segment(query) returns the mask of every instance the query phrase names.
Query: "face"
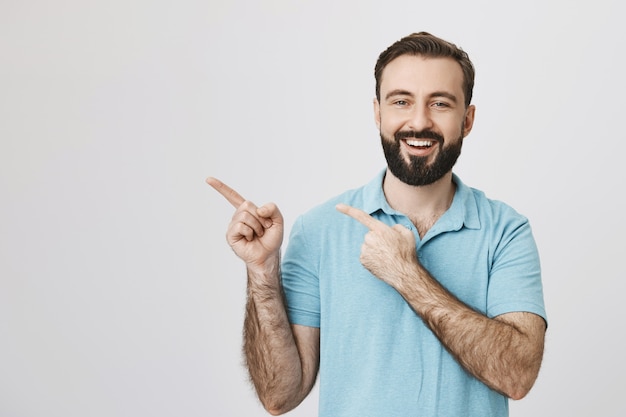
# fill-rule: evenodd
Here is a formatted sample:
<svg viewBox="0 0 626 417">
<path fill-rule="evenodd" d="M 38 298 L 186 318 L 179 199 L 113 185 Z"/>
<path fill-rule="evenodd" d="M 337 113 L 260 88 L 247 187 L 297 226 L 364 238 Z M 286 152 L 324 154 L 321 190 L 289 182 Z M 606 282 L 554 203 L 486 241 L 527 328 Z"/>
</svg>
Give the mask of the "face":
<svg viewBox="0 0 626 417">
<path fill-rule="evenodd" d="M 464 107 L 463 74 L 460 65 L 450 58 L 426 58 L 419 56 L 403 55 L 390 62 L 383 70 L 380 87 L 380 101 L 374 101 L 375 119 L 380 132 L 383 148 L 390 172 L 404 183 L 418 186 L 432 184 L 451 171 L 461 151 L 463 139 L 471 131 L 475 110 L 474 106 Z"/>
</svg>

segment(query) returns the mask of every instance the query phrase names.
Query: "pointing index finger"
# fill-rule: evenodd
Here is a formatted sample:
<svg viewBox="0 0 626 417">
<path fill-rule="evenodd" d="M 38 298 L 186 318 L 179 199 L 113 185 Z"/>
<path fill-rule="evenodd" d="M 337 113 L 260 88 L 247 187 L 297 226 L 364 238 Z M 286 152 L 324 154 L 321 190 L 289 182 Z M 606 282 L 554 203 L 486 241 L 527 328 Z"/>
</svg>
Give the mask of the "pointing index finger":
<svg viewBox="0 0 626 417">
<path fill-rule="evenodd" d="M 242 196 L 233 189 L 228 186 L 219 180 L 213 177 L 208 177 L 205 181 L 217 191 L 229 202 L 237 209 L 245 200 Z"/>
<path fill-rule="evenodd" d="M 353 218 L 371 230 L 379 230 L 382 228 L 386 229 L 390 226 L 388 226 L 382 222 L 374 218 L 365 212 L 357 208 L 353 207 L 343 204 L 338 204 L 336 207 L 337 210 Z"/>
</svg>

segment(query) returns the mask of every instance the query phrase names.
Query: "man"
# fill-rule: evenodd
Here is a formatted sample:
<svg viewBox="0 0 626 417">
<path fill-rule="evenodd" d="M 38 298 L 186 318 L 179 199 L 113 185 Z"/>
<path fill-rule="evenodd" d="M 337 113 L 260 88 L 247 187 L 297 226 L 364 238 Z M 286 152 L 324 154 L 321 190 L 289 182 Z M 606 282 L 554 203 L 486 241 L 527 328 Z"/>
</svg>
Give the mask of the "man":
<svg viewBox="0 0 626 417">
<path fill-rule="evenodd" d="M 308 395 L 320 371 L 320 416 L 477 416 L 508 416 L 508 398 L 521 399 L 528 393 L 537 377 L 542 358 L 546 325 L 538 254 L 528 221 L 505 204 L 487 199 L 484 194 L 463 184 L 451 171 L 474 122 L 475 108 L 471 103 L 475 70 L 466 53 L 452 44 L 422 31 L 399 40 L 380 55 L 375 69 L 376 89 L 374 112 L 388 166 L 369 184 L 341 195 L 297 218 L 281 265 L 280 251 L 283 235 L 283 219 L 276 205 L 256 206 L 213 177 L 206 180 L 238 209 L 227 231 L 227 241 L 248 268 L 248 297 L 244 333 L 244 349 L 251 378 L 266 409 L 275 416 L 293 409 Z"/>
</svg>

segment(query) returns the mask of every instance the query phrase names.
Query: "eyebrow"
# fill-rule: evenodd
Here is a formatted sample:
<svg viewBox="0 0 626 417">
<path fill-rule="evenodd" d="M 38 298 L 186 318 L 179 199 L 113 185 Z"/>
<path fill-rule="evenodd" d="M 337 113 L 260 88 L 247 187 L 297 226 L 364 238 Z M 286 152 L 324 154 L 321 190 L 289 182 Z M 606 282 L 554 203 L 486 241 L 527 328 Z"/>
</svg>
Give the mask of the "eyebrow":
<svg viewBox="0 0 626 417">
<path fill-rule="evenodd" d="M 408 91 L 404 90 L 396 89 L 397 90 L 393 90 L 386 94 L 385 99 L 388 99 L 395 96 L 408 96 L 412 97 L 414 95 Z"/>
<path fill-rule="evenodd" d="M 428 95 L 430 98 L 443 97 L 449 99 L 455 103 L 457 102 L 457 97 L 449 92 L 443 91 L 436 91 Z M 415 95 L 407 90 L 397 89 L 389 92 L 385 97 L 386 100 L 392 97 L 397 96 L 407 96 L 412 97 Z"/>
</svg>

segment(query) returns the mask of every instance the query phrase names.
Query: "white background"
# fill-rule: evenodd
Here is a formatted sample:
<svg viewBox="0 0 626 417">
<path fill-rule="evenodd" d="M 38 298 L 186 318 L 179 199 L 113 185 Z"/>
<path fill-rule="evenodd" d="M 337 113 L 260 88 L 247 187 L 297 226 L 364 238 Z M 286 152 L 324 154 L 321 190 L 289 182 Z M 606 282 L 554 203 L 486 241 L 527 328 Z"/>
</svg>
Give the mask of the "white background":
<svg viewBox="0 0 626 417">
<path fill-rule="evenodd" d="M 369 181 L 385 164 L 372 114 L 373 68 L 379 52 L 404 35 L 423 29 L 458 44 L 469 53 L 477 69 L 475 93 L 476 121 L 455 171 L 466 183 L 508 203 L 530 218 L 542 257 L 546 303 L 550 320 L 544 364 L 537 382 L 527 399 L 511 403 L 511 416 L 625 416 L 623 376 L 626 372 L 623 314 L 624 211 L 623 184 L 626 78 L 626 33 L 618 1 L 571 2 L 401 1 L 254 1 L 0 0 L 0 417 L 171 416 L 266 416 L 248 383 L 240 351 L 245 288 L 244 268 L 223 239 L 233 209 L 203 181 L 212 174 L 258 203 L 277 202 L 289 227 L 298 214 L 338 193 Z M 316 416 L 317 390 L 290 416 Z"/>
</svg>

